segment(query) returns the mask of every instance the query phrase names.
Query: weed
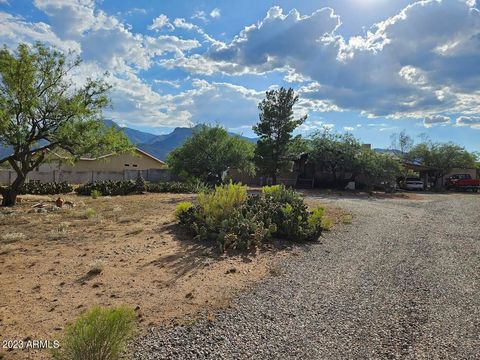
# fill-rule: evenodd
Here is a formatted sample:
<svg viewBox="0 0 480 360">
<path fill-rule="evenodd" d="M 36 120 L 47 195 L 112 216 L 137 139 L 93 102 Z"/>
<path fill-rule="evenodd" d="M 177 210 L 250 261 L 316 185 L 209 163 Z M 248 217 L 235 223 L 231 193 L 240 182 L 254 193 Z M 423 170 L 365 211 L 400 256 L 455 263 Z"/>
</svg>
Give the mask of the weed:
<svg viewBox="0 0 480 360">
<path fill-rule="evenodd" d="M 341 219 L 342 224 L 346 224 L 344 225 L 351 224 L 353 220 L 353 219 L 352 215 L 348 214 L 347 215 L 343 215 L 341 218 Z"/>
<path fill-rule="evenodd" d="M 102 195 L 101 191 L 97 190 L 92 190 L 90 194 L 93 199 L 96 199 L 102 196 Z"/>
<path fill-rule="evenodd" d="M 90 219 L 94 218 L 97 215 L 95 210 L 92 208 L 88 208 L 86 209 L 84 214 L 85 218 Z"/>
<path fill-rule="evenodd" d="M 193 205 L 191 202 L 181 202 L 177 204 L 175 212 L 175 216 L 179 221 L 182 216 L 185 213 L 194 206 Z"/>
<path fill-rule="evenodd" d="M 26 239 L 26 235 L 22 233 L 18 232 L 19 233 L 8 233 L 1 236 L 1 239 L 3 243 L 11 243 Z"/>
<path fill-rule="evenodd" d="M 326 217 L 324 217 L 321 222 L 321 227 L 326 231 L 330 231 L 333 227 L 333 222 L 330 218 Z"/>
</svg>

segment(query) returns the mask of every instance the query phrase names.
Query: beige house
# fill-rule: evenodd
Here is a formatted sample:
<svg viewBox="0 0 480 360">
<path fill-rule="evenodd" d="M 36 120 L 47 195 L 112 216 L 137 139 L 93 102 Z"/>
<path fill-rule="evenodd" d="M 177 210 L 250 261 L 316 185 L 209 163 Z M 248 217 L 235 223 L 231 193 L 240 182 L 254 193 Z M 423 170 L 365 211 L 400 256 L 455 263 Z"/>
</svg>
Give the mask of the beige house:
<svg viewBox="0 0 480 360">
<path fill-rule="evenodd" d="M 83 172 L 101 171 L 104 172 L 122 172 L 126 170 L 138 170 L 161 169 L 165 169 L 167 164 L 151 155 L 135 147 L 135 150 L 133 154 L 128 153 L 124 154 L 110 154 L 96 158 L 81 158 L 73 164 L 69 162 L 67 158 L 55 153 L 54 152 L 49 161 L 42 164 L 38 167 L 37 171 L 41 172 L 54 171 Z"/>
</svg>

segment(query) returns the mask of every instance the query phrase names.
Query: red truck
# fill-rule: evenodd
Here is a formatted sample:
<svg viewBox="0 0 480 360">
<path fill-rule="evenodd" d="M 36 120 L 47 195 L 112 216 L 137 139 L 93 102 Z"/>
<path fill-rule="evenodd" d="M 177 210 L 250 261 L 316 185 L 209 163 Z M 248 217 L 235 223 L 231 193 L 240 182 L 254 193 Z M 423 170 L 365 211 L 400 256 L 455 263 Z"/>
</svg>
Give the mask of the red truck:
<svg viewBox="0 0 480 360">
<path fill-rule="evenodd" d="M 447 189 L 450 190 L 450 189 L 460 191 L 468 191 L 470 190 L 474 192 L 478 192 L 480 185 L 480 179 L 473 179 L 470 174 L 454 174 L 446 179 L 446 183 L 445 184 Z"/>
</svg>

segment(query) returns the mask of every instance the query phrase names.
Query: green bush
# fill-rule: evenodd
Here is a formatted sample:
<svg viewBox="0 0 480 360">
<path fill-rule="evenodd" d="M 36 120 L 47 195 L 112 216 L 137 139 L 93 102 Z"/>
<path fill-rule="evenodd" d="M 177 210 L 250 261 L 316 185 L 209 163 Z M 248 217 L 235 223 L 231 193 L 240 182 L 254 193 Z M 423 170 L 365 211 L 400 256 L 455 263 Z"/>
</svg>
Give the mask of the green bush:
<svg viewBox="0 0 480 360">
<path fill-rule="evenodd" d="M 77 194 L 87 196 L 91 196 L 92 191 L 98 191 L 104 196 L 127 195 L 136 192 L 136 183 L 130 180 L 126 181 L 112 181 L 108 181 L 92 182 L 81 186 L 76 189 Z"/>
<path fill-rule="evenodd" d="M 73 187 L 66 182 L 42 182 L 38 180 L 29 181 L 24 183 L 20 189 L 19 194 L 45 195 L 65 194 L 73 191 Z"/>
<path fill-rule="evenodd" d="M 115 181 L 108 181 L 90 182 L 79 187 L 75 190 L 79 195 L 90 196 L 93 190 L 99 191 L 102 195 L 107 196 L 126 195 L 145 192 L 145 191 L 153 193 L 189 193 L 208 192 L 210 189 L 204 184 L 198 181 L 180 182 L 169 182 L 147 183 L 140 177 L 135 181 L 131 180 Z"/>
<path fill-rule="evenodd" d="M 96 199 L 102 196 L 102 193 L 100 191 L 96 190 L 92 190 L 91 193 L 91 197 L 94 199 Z"/>
<path fill-rule="evenodd" d="M 54 351 L 53 356 L 55 360 L 114 360 L 119 359 L 127 341 L 132 337 L 135 329 L 135 310 L 123 307 L 113 308 L 105 308 L 95 307 L 82 315 L 72 324 L 67 326 L 64 338 L 61 344 L 61 348 Z"/>
<path fill-rule="evenodd" d="M 272 237 L 288 239 L 292 241 L 310 241 L 318 239 L 323 229 L 322 221 L 324 214 L 324 208 L 318 208 L 309 213 L 303 200 L 297 193 L 282 186 L 265 187 L 260 195 L 247 196 L 246 186 L 230 184 L 217 187 L 213 193 L 209 194 L 200 193 L 198 200 L 199 204 L 184 210 L 181 215 L 177 217 L 182 225 L 189 229 L 197 239 L 206 240 L 216 240 L 221 251 L 231 248 L 248 249 L 262 244 Z"/>
<path fill-rule="evenodd" d="M 190 202 L 180 202 L 176 207 L 175 215 L 178 220 L 181 220 L 184 215 L 193 207 L 193 204 Z"/>
<path fill-rule="evenodd" d="M 240 184 L 233 184 L 231 181 L 228 185 L 218 186 L 216 187 L 214 192 L 208 193 L 199 193 L 198 200 L 201 210 L 201 214 L 199 214 L 207 224 L 212 227 L 220 223 L 231 214 L 234 209 L 245 203 L 247 196 L 247 187 Z"/>
<path fill-rule="evenodd" d="M 92 208 L 87 208 L 85 211 L 85 218 L 90 219 L 96 216 L 96 211 Z"/>
<path fill-rule="evenodd" d="M 135 185 L 135 189 L 138 194 L 141 194 L 147 191 L 148 190 L 147 185 L 142 175 L 139 173 L 138 177 L 137 177 Z"/>
</svg>

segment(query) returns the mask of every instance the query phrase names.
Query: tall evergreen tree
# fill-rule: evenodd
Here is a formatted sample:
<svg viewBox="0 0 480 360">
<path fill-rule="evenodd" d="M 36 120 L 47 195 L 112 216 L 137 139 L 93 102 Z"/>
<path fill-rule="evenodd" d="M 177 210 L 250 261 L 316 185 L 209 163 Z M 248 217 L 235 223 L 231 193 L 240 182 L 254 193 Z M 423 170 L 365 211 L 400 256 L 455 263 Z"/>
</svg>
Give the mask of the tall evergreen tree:
<svg viewBox="0 0 480 360">
<path fill-rule="evenodd" d="M 292 88 L 286 89 L 283 87 L 277 90 L 266 91 L 266 98 L 259 103 L 258 107 L 260 111 L 259 119 L 259 123 L 253 127 L 254 132 L 259 136 L 255 154 L 255 162 L 260 172 L 272 178 L 272 184 L 276 184 L 278 174 L 287 167 L 291 160 L 288 155 L 294 140 L 292 133 L 297 127 L 305 122 L 307 115 L 299 119 L 294 119 L 293 112 L 293 107 L 299 99 Z"/>
</svg>

